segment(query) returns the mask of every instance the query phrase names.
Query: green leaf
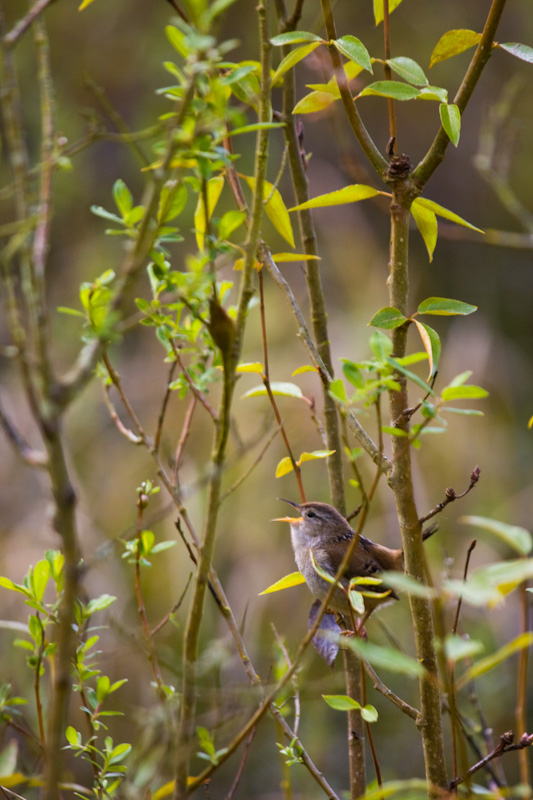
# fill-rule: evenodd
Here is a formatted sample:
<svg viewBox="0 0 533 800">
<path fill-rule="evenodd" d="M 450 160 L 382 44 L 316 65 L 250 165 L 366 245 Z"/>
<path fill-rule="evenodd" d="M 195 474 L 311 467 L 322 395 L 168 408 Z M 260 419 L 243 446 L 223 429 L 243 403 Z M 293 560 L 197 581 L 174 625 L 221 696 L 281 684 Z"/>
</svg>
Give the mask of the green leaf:
<svg viewBox="0 0 533 800">
<path fill-rule="evenodd" d="M 393 329 L 398 327 L 407 322 L 407 318 L 397 309 L 393 307 L 384 307 L 373 316 L 368 325 L 379 328 L 388 329 Z"/>
<path fill-rule="evenodd" d="M 488 392 L 481 387 L 473 385 L 466 385 L 468 386 L 454 387 L 447 387 L 442 390 L 441 395 L 445 402 L 458 399 L 482 399 L 488 397 Z"/>
<path fill-rule="evenodd" d="M 260 122 L 251 124 L 238 127 L 233 129 L 227 134 L 229 137 L 237 135 L 245 134 L 251 132 L 255 132 L 259 130 L 265 130 L 283 128 L 285 125 L 285 123 L 278 123 L 270 122 L 258 123 Z"/>
<path fill-rule="evenodd" d="M 124 743 L 114 747 L 108 761 L 109 765 L 117 763 L 123 760 L 127 754 L 131 751 L 132 748 L 130 744 Z"/>
<path fill-rule="evenodd" d="M 186 186 L 175 181 L 167 181 L 163 187 L 159 200 L 158 213 L 158 220 L 159 224 L 165 223 L 177 217 L 184 209 L 186 205 L 188 195 Z"/>
<path fill-rule="evenodd" d="M 31 583 L 35 597 L 39 602 L 42 601 L 50 575 L 51 570 L 50 567 L 50 563 L 46 560 L 41 560 L 34 567 L 31 574 Z"/>
<path fill-rule="evenodd" d="M 189 54 L 189 48 L 186 35 L 175 26 L 168 25 L 165 29 L 165 32 L 170 43 L 182 57 L 186 58 Z"/>
<path fill-rule="evenodd" d="M 88 614 L 91 615 L 97 611 L 103 610 L 109 607 L 117 598 L 108 594 L 102 594 L 102 595 L 89 601 L 86 608 Z"/>
<path fill-rule="evenodd" d="M 360 703 L 346 695 L 322 695 L 323 698 L 330 707 L 336 710 L 345 711 L 358 710 L 362 708 Z"/>
<path fill-rule="evenodd" d="M 463 637 L 456 634 L 448 634 L 444 641 L 445 656 L 448 661 L 455 662 L 459 660 L 477 655 L 485 648 L 482 642 Z"/>
<path fill-rule="evenodd" d="M 424 381 L 417 375 L 404 367 L 400 362 L 395 359 L 389 357 L 385 360 L 398 371 L 404 375 L 415 383 L 419 386 L 427 393 L 434 396 L 434 392 L 428 384 Z"/>
<path fill-rule="evenodd" d="M 442 103 L 439 107 L 440 116 L 443 127 L 454 146 L 457 147 L 459 142 L 461 126 L 461 114 L 457 105 L 453 104 L 449 104 Z"/>
<path fill-rule="evenodd" d="M 377 25 L 383 21 L 384 17 L 384 0 L 373 0 L 373 8 L 374 12 L 375 24 Z M 398 5 L 403 1 L 401 0 L 388 0 L 388 6 L 389 14 L 393 12 Z"/>
<path fill-rule="evenodd" d="M 477 45 L 481 38 L 481 34 L 468 29 L 455 29 L 447 32 L 440 38 L 432 53 L 430 61 L 430 68 L 439 62 L 459 54 L 472 47 Z"/>
<path fill-rule="evenodd" d="M 462 386 L 468 379 L 473 374 L 471 370 L 467 370 L 455 376 L 449 383 L 448 386 L 453 387 Z"/>
<path fill-rule="evenodd" d="M 415 319 L 413 321 L 415 324 L 420 335 L 429 360 L 429 372 L 428 381 L 437 372 L 441 349 L 441 343 L 437 332 L 428 325 Z"/>
<path fill-rule="evenodd" d="M 405 57 L 396 57 L 394 58 L 388 59 L 386 63 L 391 67 L 391 69 L 407 82 L 416 86 L 424 86 L 428 85 L 428 80 L 423 70 L 415 60 Z"/>
<path fill-rule="evenodd" d="M 344 362 L 342 368 L 343 374 L 350 383 L 357 388 L 362 389 L 365 384 L 365 380 L 361 371 L 357 365 L 344 359 L 340 359 Z"/>
<path fill-rule="evenodd" d="M 458 215 L 441 206 L 435 202 L 425 198 L 417 198 L 415 202 L 421 206 L 432 211 L 438 215 L 451 221 L 469 228 L 483 234 L 485 232 L 469 223 Z"/>
<path fill-rule="evenodd" d="M 312 52 L 324 42 L 318 41 L 294 49 L 287 54 L 281 61 L 272 78 L 272 87 L 281 82 L 281 78 L 294 66 Z"/>
<path fill-rule="evenodd" d="M 528 530 L 522 527 L 510 525 L 493 519 L 480 516 L 470 515 L 460 517 L 459 522 L 464 524 L 473 525 L 488 531 L 495 535 L 518 553 L 525 556 L 529 554 L 533 546 L 533 542 L 531 534 Z"/>
<path fill-rule="evenodd" d="M 293 465 L 292 461 L 290 457 L 283 457 L 279 462 L 276 467 L 275 476 L 277 478 L 281 477 L 289 473 L 293 470 Z"/>
<path fill-rule="evenodd" d="M 292 383 L 286 382 L 272 382 L 270 385 L 271 390 L 274 395 L 278 395 L 292 397 L 299 399 L 303 399 L 303 394 L 300 387 Z M 263 384 L 246 391 L 246 393 L 241 397 L 244 398 L 267 395 L 267 391 Z"/>
<path fill-rule="evenodd" d="M 338 190 L 318 196 L 297 206 L 291 208 L 290 211 L 301 210 L 311 208 L 318 208 L 350 203 L 360 201 L 383 193 L 370 186 L 362 184 L 350 185 Z"/>
<path fill-rule="evenodd" d="M 370 55 L 363 43 L 359 39 L 352 35 L 346 35 L 332 42 L 338 51 L 351 61 L 366 70 L 373 73 Z"/>
<path fill-rule="evenodd" d="M 361 715 L 364 721 L 368 723 L 372 723 L 378 721 L 378 712 L 376 708 L 370 704 L 366 704 L 361 710 Z"/>
<path fill-rule="evenodd" d="M 345 638 L 344 644 L 354 651 L 358 656 L 373 665 L 395 673 L 404 674 L 413 677 L 418 677 L 425 674 L 426 670 L 417 660 L 399 651 L 392 648 L 381 646 L 352 637 Z"/>
<path fill-rule="evenodd" d="M 277 35 L 270 39 L 271 44 L 275 46 L 280 46 L 305 42 L 312 42 L 325 43 L 325 41 L 320 37 L 313 33 L 302 31 L 290 31 Z"/>
<path fill-rule="evenodd" d="M 66 727 L 65 735 L 67 740 L 71 745 L 76 746 L 80 745 L 82 740 L 81 733 L 77 732 L 75 728 L 71 726 Z"/>
<path fill-rule="evenodd" d="M 435 212 L 425 207 L 419 203 L 419 199 L 415 199 L 411 205 L 411 212 L 420 233 L 426 246 L 430 263 L 433 259 L 433 253 L 437 242 L 438 228 L 437 218 Z"/>
<path fill-rule="evenodd" d="M 332 381 L 329 385 L 329 394 L 335 399 L 341 402 L 346 402 L 347 400 L 346 390 L 343 382 L 341 378 L 339 378 Z"/>
<path fill-rule="evenodd" d="M 533 48 L 527 45 L 511 42 L 497 45 L 499 48 L 524 61 L 531 63 L 533 63 Z"/>
<path fill-rule="evenodd" d="M 394 99 L 400 101 L 406 101 L 415 99 L 419 94 L 419 90 L 410 84 L 393 81 L 380 81 L 370 84 L 357 95 L 356 99 L 365 96 L 377 96 Z"/>
<path fill-rule="evenodd" d="M 388 336 L 380 331 L 376 330 L 372 334 L 370 338 L 370 346 L 376 358 L 383 361 L 392 353 L 393 347 L 391 340 Z"/>
<path fill-rule="evenodd" d="M 102 206 L 93 205 L 89 207 L 93 214 L 109 221 L 112 221 L 121 225 L 125 225 L 123 219 L 101 207 Z"/>
<path fill-rule="evenodd" d="M 133 206 L 133 198 L 130 191 L 122 179 L 118 179 L 113 186 L 113 194 L 115 202 L 122 216 L 124 218 Z"/>
<path fill-rule="evenodd" d="M 420 303 L 417 310 L 419 314 L 444 315 L 468 315 L 477 310 L 477 306 L 472 305 L 464 302 L 452 299 L 437 297 L 430 297 Z"/>
<path fill-rule="evenodd" d="M 227 212 L 221 218 L 218 231 L 218 235 L 220 239 L 228 239 L 231 234 L 244 222 L 247 216 L 247 212 L 234 209 Z"/>
<path fill-rule="evenodd" d="M 410 594 L 417 597 L 422 597 L 433 600 L 436 596 L 436 592 L 434 588 L 426 585 L 421 584 L 418 580 L 402 572 L 392 571 L 382 572 L 383 581 L 389 588 Z"/>
<path fill-rule="evenodd" d="M 507 594 L 513 591 L 523 582 L 533 577 L 533 559 L 520 559 L 494 563 L 476 570 L 470 575 L 467 581 L 451 580 L 443 581 L 443 588 L 449 594 L 461 597 L 467 602 L 475 606 L 488 606 L 492 608 L 501 602 Z"/>
<path fill-rule="evenodd" d="M 305 578 L 299 571 L 291 573 L 278 581 L 259 593 L 259 596 L 269 593 L 275 592 L 305 583 Z"/>
<path fill-rule="evenodd" d="M 496 667 L 516 652 L 529 647 L 533 644 L 533 632 L 523 633 L 491 655 L 484 658 L 473 664 L 456 682 L 456 689 L 460 690 L 472 680 L 482 675 Z"/>
<path fill-rule="evenodd" d="M 288 242 L 291 247 L 295 247 L 294 236 L 290 219 L 287 209 L 279 191 L 269 181 L 264 181 L 263 188 L 263 200 L 267 201 L 264 207 L 266 214 L 280 235 Z M 252 191 L 255 191 L 255 177 L 249 176 L 243 176 Z"/>
<path fill-rule="evenodd" d="M 417 99 L 427 101 L 437 101 L 441 103 L 448 103 L 448 93 L 446 89 L 432 85 L 429 85 L 421 87 L 419 95 Z"/>
</svg>

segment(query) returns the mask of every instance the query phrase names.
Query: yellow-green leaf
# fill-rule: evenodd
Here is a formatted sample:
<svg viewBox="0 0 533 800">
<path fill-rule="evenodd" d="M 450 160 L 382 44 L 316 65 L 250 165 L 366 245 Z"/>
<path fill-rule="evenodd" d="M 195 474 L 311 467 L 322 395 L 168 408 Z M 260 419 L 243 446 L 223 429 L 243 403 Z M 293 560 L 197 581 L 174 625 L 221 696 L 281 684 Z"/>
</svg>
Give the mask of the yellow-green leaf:
<svg viewBox="0 0 533 800">
<path fill-rule="evenodd" d="M 280 460 L 276 468 L 275 475 L 276 479 L 277 478 L 281 477 L 289 473 L 293 470 L 293 465 L 290 457 L 285 457 Z"/>
<path fill-rule="evenodd" d="M 83 2 L 79 5 L 78 9 L 79 11 L 83 10 L 93 2 L 93 0 L 83 0 Z"/>
<path fill-rule="evenodd" d="M 299 47 L 292 50 L 282 59 L 272 78 L 272 86 L 275 86 L 280 81 L 284 74 L 319 46 L 326 43 L 320 40 L 319 42 L 313 42 L 304 46 Z"/>
<path fill-rule="evenodd" d="M 303 365 L 292 372 L 292 376 L 296 376 L 296 375 L 308 372 L 317 372 L 317 368 L 315 366 L 311 365 Z"/>
<path fill-rule="evenodd" d="M 196 231 L 196 238 L 198 249 L 203 250 L 207 222 L 211 217 L 218 201 L 224 185 L 224 180 L 223 176 L 215 176 L 208 180 L 206 185 L 207 203 L 207 217 L 205 209 L 203 192 L 199 194 L 196 208 L 194 216 L 194 223 Z"/>
<path fill-rule="evenodd" d="M 426 324 L 414 319 L 413 320 L 420 335 L 425 349 L 427 353 L 429 362 L 429 371 L 428 380 L 434 375 L 438 367 L 441 349 L 440 339 L 436 331 Z"/>
<path fill-rule="evenodd" d="M 240 363 L 237 367 L 235 371 L 241 373 L 257 373 L 262 374 L 263 370 L 263 364 L 259 362 L 250 362 L 246 363 Z"/>
<path fill-rule="evenodd" d="M 259 593 L 259 596 L 278 591 L 305 583 L 305 579 L 301 573 L 297 571 L 292 573 L 277 581 L 266 589 Z"/>
<path fill-rule="evenodd" d="M 525 648 L 530 647 L 533 643 L 533 632 L 523 633 L 491 655 L 484 658 L 473 664 L 456 682 L 456 689 L 460 690 L 472 680 L 489 671 L 497 666 L 516 652 Z"/>
<path fill-rule="evenodd" d="M 384 0 L 373 0 L 373 4 L 375 23 L 377 25 L 383 21 L 384 17 L 384 11 L 383 6 Z M 388 5 L 389 13 L 392 13 L 395 9 L 403 0 L 388 0 Z"/>
<path fill-rule="evenodd" d="M 464 638 L 456 634 L 448 634 L 444 641 L 444 650 L 447 661 L 455 662 L 459 660 L 477 655 L 484 650 L 484 646 L 482 642 L 468 638 Z"/>
<path fill-rule="evenodd" d="M 420 206 L 432 211 L 437 215 L 456 223 L 465 226 L 482 234 L 485 232 L 465 220 L 458 215 L 433 201 L 426 198 L 417 198 L 416 203 Z"/>
<path fill-rule="evenodd" d="M 340 94 L 337 88 L 337 92 L 331 91 L 314 91 L 304 96 L 300 100 L 295 106 L 292 112 L 294 114 L 305 114 L 314 113 L 322 110 L 330 105 L 340 97 Z"/>
<path fill-rule="evenodd" d="M 323 459 L 328 457 L 335 453 L 335 450 L 318 450 L 311 452 L 305 452 L 301 453 L 298 465 L 300 465 L 306 461 L 318 459 Z"/>
<path fill-rule="evenodd" d="M 292 262 L 296 262 L 314 260 L 321 260 L 321 257 L 315 255 L 311 255 L 292 253 L 275 253 L 277 254 L 272 254 L 272 258 L 276 264 L 279 263 Z"/>
<path fill-rule="evenodd" d="M 289 382 L 271 382 L 270 387 L 272 394 L 292 397 L 299 399 L 303 399 L 303 394 L 299 386 Z M 242 397 L 243 398 L 266 395 L 268 394 L 264 385 L 259 385 L 246 392 Z"/>
<path fill-rule="evenodd" d="M 461 121 L 461 114 L 457 104 L 440 103 L 439 110 L 441 120 L 443 127 L 454 146 L 457 147 L 460 139 Z"/>
<path fill-rule="evenodd" d="M 470 48 L 477 45 L 482 35 L 468 29 L 457 29 L 446 32 L 439 40 L 432 53 L 430 63 L 430 68 L 435 64 L 461 53 Z"/>
<path fill-rule="evenodd" d="M 370 186 L 362 184 L 356 184 L 347 186 L 339 190 L 324 194 L 314 198 L 290 209 L 290 211 L 332 206 L 342 204 L 346 204 L 359 201 L 381 194 L 387 194 L 377 190 Z"/>
<path fill-rule="evenodd" d="M 265 212 L 268 217 L 280 235 L 293 247 L 295 246 L 294 237 L 291 223 L 288 212 L 280 193 L 270 182 L 264 180 L 263 191 L 263 200 L 269 202 L 265 202 Z M 251 176 L 243 176 L 252 191 L 255 191 L 255 177 Z"/>
<path fill-rule="evenodd" d="M 489 518 L 481 516 L 468 515 L 460 517 L 459 522 L 480 527 L 492 533 L 503 541 L 520 555 L 528 555 L 531 551 L 533 544 L 531 533 L 526 529 L 522 527 L 511 525 Z"/>
<path fill-rule="evenodd" d="M 438 228 L 437 218 L 435 212 L 419 203 L 419 199 L 415 199 L 411 206 L 411 212 L 420 233 L 426 246 L 430 263 L 433 259 L 433 253 L 437 242 Z"/>
</svg>

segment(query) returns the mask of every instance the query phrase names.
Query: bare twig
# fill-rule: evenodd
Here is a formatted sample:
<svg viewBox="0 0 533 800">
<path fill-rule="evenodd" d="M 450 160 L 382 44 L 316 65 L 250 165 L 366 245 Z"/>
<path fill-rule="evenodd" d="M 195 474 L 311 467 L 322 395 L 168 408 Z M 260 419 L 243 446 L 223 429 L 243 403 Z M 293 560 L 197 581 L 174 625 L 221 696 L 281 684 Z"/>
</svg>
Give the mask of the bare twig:
<svg viewBox="0 0 533 800">
<path fill-rule="evenodd" d="M 500 736 L 500 741 L 489 754 L 475 764 L 462 776 L 454 778 L 449 784 L 449 789 L 452 790 L 476 772 L 481 769 L 489 762 L 495 758 L 500 757 L 506 753 L 530 747 L 533 743 L 533 734 L 523 733 L 518 743 L 514 743 L 514 735 L 513 731 L 508 731 Z"/>
<path fill-rule="evenodd" d="M 452 487 L 446 489 L 445 496 L 446 494 L 445 500 L 438 504 L 427 514 L 419 519 L 419 523 L 422 524 L 437 514 L 442 512 L 445 507 L 450 503 L 467 495 L 478 483 L 480 475 L 480 469 L 477 465 L 472 472 L 470 478 L 470 483 L 467 489 L 458 495 Z"/>
<path fill-rule="evenodd" d="M 37 18 L 54 0 L 37 0 L 37 1 L 28 12 L 25 17 L 18 22 L 9 33 L 4 36 L 4 44 L 8 47 L 13 46 Z"/>
<path fill-rule="evenodd" d="M 8 440 L 11 444 L 15 452 L 27 465 L 33 467 L 48 468 L 48 458 L 45 452 L 36 450 L 31 447 L 9 418 L 0 404 L 0 426 L 3 430 Z"/>
</svg>

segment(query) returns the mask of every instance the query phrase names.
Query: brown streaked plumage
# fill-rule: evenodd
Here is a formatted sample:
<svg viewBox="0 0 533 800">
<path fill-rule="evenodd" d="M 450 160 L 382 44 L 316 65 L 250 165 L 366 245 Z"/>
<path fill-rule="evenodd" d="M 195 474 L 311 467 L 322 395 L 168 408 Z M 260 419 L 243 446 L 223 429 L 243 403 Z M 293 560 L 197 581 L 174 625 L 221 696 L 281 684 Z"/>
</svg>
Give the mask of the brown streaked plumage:
<svg viewBox="0 0 533 800">
<path fill-rule="evenodd" d="M 308 502 L 299 504 L 285 499 L 301 513 L 299 518 L 284 517 L 277 520 L 290 522 L 291 537 L 296 563 L 313 595 L 322 601 L 330 589 L 330 584 L 318 574 L 313 564 L 311 553 L 319 567 L 333 577 L 338 570 L 348 547 L 356 534 L 344 517 L 331 505 L 321 502 Z M 376 543 L 360 534 L 341 582 L 346 588 L 353 577 L 379 578 L 382 571 L 401 571 L 404 567 L 403 550 L 392 549 Z M 398 598 L 394 591 L 381 584 L 373 586 L 360 586 L 365 593 L 365 618 L 377 607 Z M 350 618 L 351 609 L 347 595 L 341 589 L 336 588 L 329 603 L 329 608 Z M 434 531 L 428 530 L 425 539 Z"/>
</svg>

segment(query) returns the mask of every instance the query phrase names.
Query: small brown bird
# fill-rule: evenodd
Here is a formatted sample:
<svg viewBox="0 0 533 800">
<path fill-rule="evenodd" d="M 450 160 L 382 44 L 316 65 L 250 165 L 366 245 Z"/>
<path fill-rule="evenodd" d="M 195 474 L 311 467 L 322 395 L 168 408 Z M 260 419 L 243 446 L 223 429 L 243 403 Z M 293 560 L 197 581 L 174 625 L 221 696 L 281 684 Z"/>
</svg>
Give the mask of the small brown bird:
<svg viewBox="0 0 533 800">
<path fill-rule="evenodd" d="M 333 578 L 338 570 L 348 547 L 356 534 L 343 516 L 331 505 L 321 502 L 309 502 L 298 504 L 288 500 L 284 500 L 299 510 L 301 516 L 296 518 L 288 517 L 278 518 L 278 521 L 286 521 L 290 523 L 292 544 L 297 565 L 313 595 L 320 600 L 324 599 L 331 585 L 319 575 L 313 563 Z M 359 534 L 358 540 L 340 584 L 347 588 L 353 577 L 378 578 L 383 571 L 402 571 L 404 567 L 403 550 L 384 547 Z M 363 585 L 353 587 L 364 594 L 365 620 L 375 608 L 398 598 L 395 592 L 384 584 Z M 329 603 L 331 609 L 350 618 L 353 612 L 347 594 L 339 588 L 335 588 Z M 437 527 L 424 532 L 424 538 L 428 538 Z"/>
</svg>

